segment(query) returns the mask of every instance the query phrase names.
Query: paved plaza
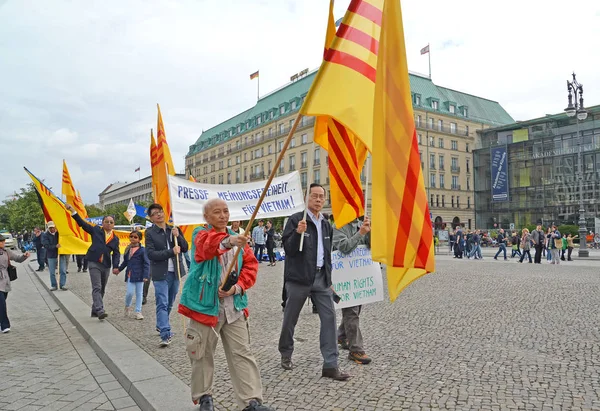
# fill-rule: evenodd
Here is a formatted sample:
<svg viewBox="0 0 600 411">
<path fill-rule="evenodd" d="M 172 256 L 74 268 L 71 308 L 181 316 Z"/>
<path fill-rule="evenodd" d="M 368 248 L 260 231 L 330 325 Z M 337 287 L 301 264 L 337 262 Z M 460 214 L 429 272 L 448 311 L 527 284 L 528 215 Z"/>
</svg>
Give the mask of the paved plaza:
<svg viewBox="0 0 600 411">
<path fill-rule="evenodd" d="M 0 335 L 0 410 L 48 411 L 52 410 L 71 411 L 107 410 L 140 411 L 135 403 L 98 357 L 35 277 L 29 275 L 23 265 L 14 263 L 19 269 L 19 279 L 14 283 L 7 302 L 12 329 L 10 333 Z"/>
<path fill-rule="evenodd" d="M 307 305 L 301 316 L 296 332 L 295 368 L 292 372 L 281 369 L 277 346 L 282 317 L 280 302 L 283 267 L 281 263 L 274 268 L 261 265 L 257 285 L 249 292 L 251 315 L 251 341 L 261 369 L 266 402 L 279 410 L 415 410 L 422 409 L 493 410 L 508 409 L 575 410 L 600 409 L 600 334 L 598 327 L 600 292 L 600 261 L 594 259 L 554 265 L 517 264 L 514 260 L 494 261 L 488 256 L 482 261 L 454 260 L 443 251 L 437 257 L 437 273 L 425 276 L 411 285 L 393 304 L 386 301 L 365 306 L 361 320 L 366 349 L 373 359 L 373 364 L 362 366 L 349 362 L 341 350 L 340 365 L 354 376 L 350 381 L 341 383 L 320 378 L 321 360 L 318 341 L 318 318 Z M 170 347 L 158 348 L 159 338 L 154 329 L 155 320 L 153 287 L 143 311 L 144 321 L 123 318 L 125 286 L 122 275 L 110 277 L 105 301 L 110 322 L 188 385 L 191 367 L 185 351 L 181 316 L 172 312 L 171 321 L 177 336 Z M 220 410 L 236 410 L 222 349 L 219 345 L 216 363 L 215 392 L 216 408 Z M 91 300 L 88 274 L 75 272 L 75 264 L 71 264 L 68 286 L 88 304 Z M 484 257 L 492 251 L 484 250 Z"/>
</svg>

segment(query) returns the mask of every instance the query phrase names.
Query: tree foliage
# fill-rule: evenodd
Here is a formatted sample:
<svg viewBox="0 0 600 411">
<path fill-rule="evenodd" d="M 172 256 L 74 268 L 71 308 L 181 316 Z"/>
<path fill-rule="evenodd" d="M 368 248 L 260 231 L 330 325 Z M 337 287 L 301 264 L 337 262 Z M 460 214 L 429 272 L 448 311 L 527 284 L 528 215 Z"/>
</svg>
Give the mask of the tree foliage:
<svg viewBox="0 0 600 411">
<path fill-rule="evenodd" d="M 21 231 L 24 229 L 30 230 L 36 226 L 44 227 L 44 218 L 42 210 L 38 200 L 35 187 L 33 183 L 29 183 L 26 187 L 20 189 L 20 192 L 15 194 L 12 198 L 4 201 L 0 208 L 0 227 L 5 230 L 16 231 Z"/>
</svg>

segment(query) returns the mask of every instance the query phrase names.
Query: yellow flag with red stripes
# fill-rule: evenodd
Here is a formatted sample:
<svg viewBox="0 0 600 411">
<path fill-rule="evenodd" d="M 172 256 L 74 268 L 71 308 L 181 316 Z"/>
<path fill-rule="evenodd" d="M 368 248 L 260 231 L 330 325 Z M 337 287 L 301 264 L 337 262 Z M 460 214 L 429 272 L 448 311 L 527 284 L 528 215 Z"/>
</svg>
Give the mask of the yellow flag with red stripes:
<svg viewBox="0 0 600 411">
<path fill-rule="evenodd" d="M 385 0 L 382 17 L 374 108 L 372 156 L 373 170 L 373 214 L 372 259 L 387 265 L 388 288 L 392 301 L 414 280 L 435 270 L 433 233 L 420 159 L 416 130 L 414 120 L 400 3 L 395 0 Z"/>
<path fill-rule="evenodd" d="M 85 206 L 80 196 L 78 191 L 75 189 L 66 164 L 66 160 L 63 160 L 62 181 L 62 194 L 65 195 L 67 203 L 71 204 L 77 211 L 79 215 L 83 218 L 87 218 L 88 216 Z"/>
<path fill-rule="evenodd" d="M 376 61 L 377 49 L 368 44 L 367 37 L 372 38 L 379 33 L 378 18 L 375 8 L 368 3 L 352 2 L 336 34 L 333 12 L 333 0 L 330 0 L 328 22 L 323 63 L 301 109 L 303 115 L 316 115 L 314 141 L 328 151 L 332 211 L 337 226 L 346 225 L 358 217 L 364 215 L 365 205 L 362 183 L 360 178 L 368 152 L 368 144 L 351 128 L 360 124 L 372 124 L 372 120 L 356 118 L 359 110 L 365 110 L 370 100 L 371 106 L 374 92 L 373 76 L 363 66 Z M 349 90 L 356 93 L 350 109 L 337 110 L 344 105 L 338 101 L 339 93 L 346 94 Z M 364 129 L 358 128 L 359 132 L 367 133 Z M 382 2 L 372 0 L 376 5 Z M 360 59 L 366 57 L 367 63 Z M 337 95 L 329 95 L 333 91 Z"/>
<path fill-rule="evenodd" d="M 154 178 L 154 170 L 153 173 L 153 183 L 156 187 L 156 194 L 155 201 L 163 207 L 166 216 L 170 219 L 171 213 L 170 196 L 168 186 L 168 175 L 175 175 L 175 170 L 166 137 L 165 131 L 159 104 L 157 104 L 158 111 L 157 132 L 157 137 L 156 166 L 152 166 L 156 168 L 156 181 Z"/>
<path fill-rule="evenodd" d="M 157 201 L 158 196 L 157 185 L 158 177 L 159 179 L 158 172 L 158 150 L 156 141 L 153 134 L 153 132 L 151 129 L 150 157 L 151 163 L 152 187 L 153 197 L 153 201 Z"/>
<path fill-rule="evenodd" d="M 36 193 L 46 222 L 51 221 L 55 223 L 59 236 L 59 242 L 61 246 L 59 249 L 59 254 L 69 254 L 82 255 L 86 254 L 88 249 L 91 244 L 91 236 L 80 227 L 72 217 L 70 212 L 66 208 L 64 202 L 59 198 L 45 185 L 34 175 L 26 168 L 24 168 L 31 179 L 36 189 Z M 129 231 L 124 231 L 114 230 L 114 234 L 119 238 L 119 245 L 122 254 L 129 243 Z"/>
<path fill-rule="evenodd" d="M 302 114 L 330 117 L 337 130 L 347 129 L 371 151 L 373 160 L 372 241 L 372 258 L 387 265 L 388 286 L 391 300 L 395 300 L 401 291 L 414 280 L 424 274 L 434 271 L 433 236 L 418 149 L 412 108 L 400 4 L 398 0 L 352 0 L 301 109 Z M 337 139 L 346 147 L 354 145 L 350 138 Z M 338 157 L 348 158 L 348 151 Z"/>
</svg>

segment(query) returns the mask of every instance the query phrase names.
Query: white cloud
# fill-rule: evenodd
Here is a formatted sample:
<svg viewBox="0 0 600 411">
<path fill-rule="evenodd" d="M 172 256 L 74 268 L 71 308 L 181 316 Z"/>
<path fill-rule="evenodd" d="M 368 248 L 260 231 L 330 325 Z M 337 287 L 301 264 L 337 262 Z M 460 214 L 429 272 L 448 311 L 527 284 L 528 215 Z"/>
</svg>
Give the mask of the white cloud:
<svg viewBox="0 0 600 411">
<path fill-rule="evenodd" d="M 125 2 L 115 0 L 78 2 L 54 0 L 51 7 L 40 7 L 34 0 L 0 2 L 0 75 L 3 81 L 0 97 L 0 143 L 9 154 L 2 162 L 10 171 L 0 188 L 0 199 L 28 182 L 20 167 L 25 166 L 56 188 L 60 186 L 62 159 L 66 159 L 75 184 L 87 202 L 97 202 L 97 194 L 112 181 L 133 181 L 138 175 L 132 171 L 141 164 L 143 174 L 149 174 L 149 130 L 156 127 L 156 102 L 161 104 L 168 139 L 176 166 L 183 171 L 185 153 L 201 132 L 255 104 L 257 81 L 248 81 L 248 75 L 260 68 L 261 95 L 281 86 L 293 74 L 305 68 L 317 68 L 321 59 L 328 4 L 327 0 L 227 0 L 219 1 L 180 0 L 171 2 L 133 0 Z M 409 69 L 425 74 L 428 70 L 428 58 L 419 54 L 419 49 L 430 43 L 433 77 L 437 84 L 499 101 L 515 119 L 526 119 L 560 111 L 566 106 L 565 81 L 574 70 L 585 87 L 586 105 L 600 104 L 600 80 L 596 70 L 600 59 L 600 17 L 596 0 L 577 1 L 577 26 L 566 24 L 563 0 L 507 0 L 501 3 L 464 0 L 458 3 L 439 0 L 402 2 Z M 342 16 L 350 0 L 336 0 L 336 19 Z"/>
</svg>

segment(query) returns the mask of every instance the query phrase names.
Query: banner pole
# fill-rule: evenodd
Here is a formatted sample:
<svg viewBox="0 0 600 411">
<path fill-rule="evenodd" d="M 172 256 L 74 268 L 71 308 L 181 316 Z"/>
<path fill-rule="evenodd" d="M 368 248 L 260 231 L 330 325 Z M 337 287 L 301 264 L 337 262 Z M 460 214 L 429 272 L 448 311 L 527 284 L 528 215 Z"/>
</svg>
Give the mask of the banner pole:
<svg viewBox="0 0 600 411">
<path fill-rule="evenodd" d="M 310 186 L 312 183 L 313 178 L 310 178 L 310 176 L 307 176 L 306 192 L 305 199 L 305 207 L 303 216 L 303 220 L 306 221 L 307 213 L 307 207 L 309 199 L 310 191 Z M 314 136 L 313 139 L 308 157 L 310 159 L 307 167 L 309 170 L 311 166 L 310 164 L 314 155 Z M 303 251 L 304 235 L 302 235 L 300 240 L 299 251 L 301 252 Z"/>
<path fill-rule="evenodd" d="M 246 237 L 250 234 L 250 230 L 262 203 L 270 186 L 278 168 L 289 145 L 302 117 L 302 114 L 298 113 L 286 139 L 279 155 L 267 181 L 251 217 L 246 227 L 245 232 Z M 224 279 L 221 283 L 220 288 L 222 288 L 231 273 L 241 251 L 242 247 L 238 247 L 233 258 L 231 263 L 227 269 Z"/>
<path fill-rule="evenodd" d="M 369 191 L 369 187 L 371 171 L 371 158 L 370 153 L 367 153 L 366 166 L 366 173 L 365 192 L 364 196 L 365 208 L 365 213 L 364 213 L 367 217 L 369 214 L 369 205 L 368 201 Z M 371 203 L 372 205 L 372 200 Z"/>
<path fill-rule="evenodd" d="M 178 290 L 180 298 L 182 293 L 182 286 L 180 270 L 180 263 L 179 258 L 180 254 L 176 254 L 175 258 L 177 273 L 179 284 Z M 170 181 L 167 164 L 164 164 L 167 174 L 167 187 L 169 198 L 169 204 L 172 205 L 171 196 Z M 185 342 L 187 331 L 185 316 L 181 315 L 183 328 L 183 337 Z M 175 224 L 174 219 L 173 220 L 173 228 L 177 228 L 180 235 L 184 235 Z M 178 244 L 178 240 L 176 236 L 174 236 L 174 243 L 177 248 Z M 167 221 L 172 216 L 166 216 Z M 172 214 L 172 207 L 170 207 L 171 211 Z"/>
</svg>

